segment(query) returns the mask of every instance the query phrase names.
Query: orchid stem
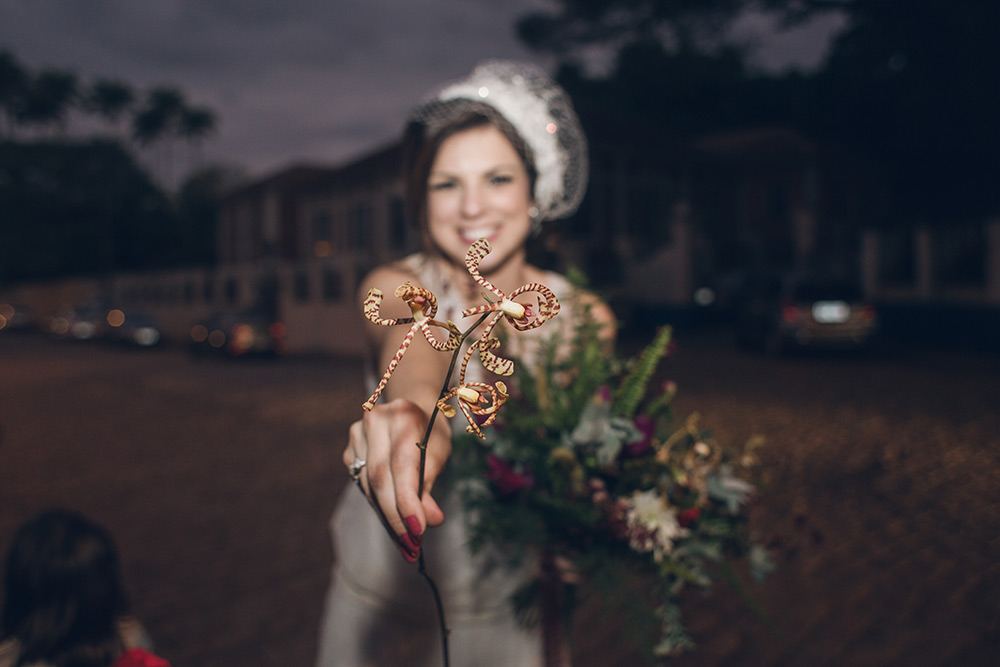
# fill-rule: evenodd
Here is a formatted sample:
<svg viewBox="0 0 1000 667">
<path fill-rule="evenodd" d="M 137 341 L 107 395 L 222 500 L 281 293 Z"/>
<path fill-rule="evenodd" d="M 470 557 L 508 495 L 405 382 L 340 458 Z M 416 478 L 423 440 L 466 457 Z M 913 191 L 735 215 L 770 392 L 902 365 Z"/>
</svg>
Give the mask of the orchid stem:
<svg viewBox="0 0 1000 667">
<path fill-rule="evenodd" d="M 423 498 L 427 447 L 433 427 L 440 409 L 438 403 L 448 392 L 451 377 L 464 344 L 469 335 L 486 320 L 491 313 L 486 312 L 472 326 L 460 335 L 459 342 L 454 351 L 438 398 L 433 407 L 423 439 L 417 445 L 420 450 L 418 488 L 418 498 Z M 444 667 L 449 667 L 448 630 L 445 617 L 443 603 L 437 586 L 434 580 L 426 570 L 423 550 L 418 555 L 418 571 L 430 587 L 436 608 L 441 636 Z"/>
</svg>

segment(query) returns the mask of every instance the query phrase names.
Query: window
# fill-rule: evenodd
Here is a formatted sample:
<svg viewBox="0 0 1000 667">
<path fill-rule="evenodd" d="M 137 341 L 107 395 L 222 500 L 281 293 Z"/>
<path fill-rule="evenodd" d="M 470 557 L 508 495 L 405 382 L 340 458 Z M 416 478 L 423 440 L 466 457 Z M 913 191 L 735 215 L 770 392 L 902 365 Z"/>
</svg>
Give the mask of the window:
<svg viewBox="0 0 1000 667">
<path fill-rule="evenodd" d="M 351 240 L 353 249 L 360 251 L 367 251 L 370 243 L 370 208 L 367 202 L 360 202 L 353 207 L 351 214 Z"/>
<path fill-rule="evenodd" d="M 342 278 L 339 272 L 331 268 L 327 268 L 323 270 L 322 279 L 322 285 L 323 299 L 326 301 L 340 301 L 343 297 L 343 283 Z"/>
<path fill-rule="evenodd" d="M 325 257 L 330 255 L 332 251 L 333 231 L 333 217 L 329 210 L 318 210 L 313 216 L 312 221 L 312 255 L 318 257 Z"/>
<path fill-rule="evenodd" d="M 308 272 L 304 270 L 301 270 L 295 273 L 293 288 L 295 299 L 300 302 L 308 301 L 310 297 L 310 284 Z"/>
</svg>

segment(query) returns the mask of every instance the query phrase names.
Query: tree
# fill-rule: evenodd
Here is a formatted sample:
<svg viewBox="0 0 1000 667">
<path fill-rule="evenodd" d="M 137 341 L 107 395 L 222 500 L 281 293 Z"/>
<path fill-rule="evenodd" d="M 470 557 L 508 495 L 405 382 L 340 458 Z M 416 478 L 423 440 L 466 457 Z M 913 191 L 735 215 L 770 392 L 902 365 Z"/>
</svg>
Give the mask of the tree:
<svg viewBox="0 0 1000 667">
<path fill-rule="evenodd" d="M 53 69 L 44 69 L 30 79 L 22 104 L 18 110 L 18 117 L 25 125 L 38 125 L 44 127 L 52 127 L 60 135 L 65 134 L 67 115 L 77 101 L 78 95 L 78 83 L 76 74 L 67 70 Z"/>
<path fill-rule="evenodd" d="M 112 270 L 133 270 L 165 265 L 168 253 L 179 244 L 176 219 L 169 201 L 117 141 L 94 140 L 86 142 L 7 142 L 0 144 L 0 248 L 0 281 L 34 280 L 69 275 L 100 275 Z"/>
<path fill-rule="evenodd" d="M 172 186 L 173 176 L 172 141 L 178 134 L 180 121 L 185 109 L 184 95 L 174 87 L 159 87 L 151 90 L 147 95 L 144 105 L 137 110 L 133 118 L 133 136 L 142 147 L 157 145 L 160 149 L 157 158 L 158 165 L 157 169 L 161 178 L 168 186 Z"/>
<path fill-rule="evenodd" d="M 519 38 L 531 48 L 566 56 L 574 54 L 591 45 L 609 46 L 617 49 L 632 43 L 647 43 L 654 39 L 669 45 L 688 44 L 714 39 L 748 7 L 754 4 L 754 0 L 700 0 L 693 2 L 686 0 L 558 0 L 559 9 L 553 12 L 531 12 L 517 21 L 516 30 Z"/>
<path fill-rule="evenodd" d="M 197 168 L 201 166 L 202 158 L 201 151 L 204 139 L 217 128 L 217 117 L 213 111 L 204 107 L 185 108 L 180 115 L 179 122 L 178 134 L 190 143 L 195 155 L 194 162 Z"/>
<path fill-rule="evenodd" d="M 874 0 L 557 0 L 557 10 L 530 12 L 517 21 L 515 28 L 520 39 L 531 48 L 564 56 L 570 56 L 591 45 L 619 48 L 630 43 L 659 40 L 672 47 L 684 42 L 698 43 L 705 47 L 717 46 L 726 41 L 725 32 L 738 18 L 751 11 L 777 16 L 786 27 L 798 25 L 829 11 L 851 15 L 860 6 Z"/>
<path fill-rule="evenodd" d="M 173 88 L 155 88 L 149 92 L 142 107 L 136 110 L 133 120 L 133 137 L 142 145 L 148 145 L 171 138 L 175 134 L 178 121 L 185 107 L 183 95 L 177 90 Z"/>
<path fill-rule="evenodd" d="M 93 82 L 83 99 L 83 105 L 85 109 L 102 117 L 113 127 L 117 130 L 120 120 L 130 109 L 135 99 L 134 93 L 131 87 L 126 83 L 109 79 L 99 78 Z"/>
<path fill-rule="evenodd" d="M 223 197 L 246 180 L 246 176 L 241 170 L 230 167 L 214 165 L 196 171 L 183 182 L 176 198 L 176 206 L 179 235 L 181 242 L 178 255 L 175 259 L 178 264 L 206 266 L 213 266 L 216 260 L 217 226 L 220 203 Z"/>
<path fill-rule="evenodd" d="M 850 4 L 851 24 L 833 45 L 830 59 L 814 81 L 815 113 L 810 120 L 815 132 L 866 150 L 891 167 L 894 177 L 891 185 L 898 205 L 896 215 L 915 223 L 945 223 L 1000 214 L 1000 196 L 995 187 L 995 175 L 1000 172 L 1000 130 L 994 114 L 1000 102 L 1000 45 L 994 31 L 1000 16 L 1000 5 L 969 0 L 941 3 L 931 0 L 858 0 Z"/>
<path fill-rule="evenodd" d="M 1000 3 L 975 0 L 795 0 L 559 0 L 556 11 L 526 15 L 517 24 L 518 34 L 529 47 L 559 55 L 565 62 L 574 60 L 595 44 L 619 53 L 617 68 L 604 84 L 604 93 L 626 111 L 653 119 L 658 108 L 660 125 L 685 131 L 719 129 L 740 124 L 784 123 L 797 127 L 817 139 L 843 145 L 882 164 L 891 176 L 885 184 L 896 209 L 884 215 L 917 224 L 980 218 L 1000 213 L 1000 195 L 993 182 L 1000 171 L 1000 126 L 994 118 L 1000 97 L 1000 44 L 994 30 L 1000 19 Z M 847 27 L 834 41 L 827 60 L 818 71 L 777 76 L 724 71 L 744 55 L 738 45 L 727 44 L 725 30 L 736 17 L 749 10 L 771 13 L 790 27 L 833 11 L 847 18 Z"/>
<path fill-rule="evenodd" d="M 28 73 L 14 55 L 8 51 L 0 51 L 0 110 L 6 118 L 6 130 L 0 127 L 0 136 L 13 134 L 13 126 L 17 123 L 18 111 L 23 104 L 29 81 Z"/>
</svg>

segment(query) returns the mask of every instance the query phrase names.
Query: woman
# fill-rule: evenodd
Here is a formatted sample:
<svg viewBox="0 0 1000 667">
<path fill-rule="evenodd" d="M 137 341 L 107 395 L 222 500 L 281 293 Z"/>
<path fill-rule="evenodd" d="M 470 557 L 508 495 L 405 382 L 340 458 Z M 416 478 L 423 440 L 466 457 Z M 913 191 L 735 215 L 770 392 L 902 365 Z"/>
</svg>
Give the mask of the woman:
<svg viewBox="0 0 1000 667">
<path fill-rule="evenodd" d="M 117 549 L 111 536 L 106 530 L 77 512 L 58 509 L 45 512 L 22 527 L 15 536 L 6 560 L 0 650 L 0 667 L 169 667 L 169 663 L 148 651 L 150 640 L 137 620 L 126 615 L 127 604 L 121 578 Z"/>
<path fill-rule="evenodd" d="M 428 445 L 423 497 L 418 497 L 419 443 L 447 372 L 450 356 L 418 340 L 409 348 L 378 403 L 352 426 L 343 461 L 357 472 L 362 493 L 350 486 L 339 504 L 332 523 L 337 560 L 322 629 L 318 662 L 321 667 L 375 665 L 441 665 L 440 638 L 430 592 L 412 563 L 423 549 L 426 566 L 441 591 L 449 629 L 449 652 L 455 665 L 540 665 L 543 658 L 539 633 L 523 628 L 514 617 L 509 598 L 527 574 L 511 571 L 492 553 L 469 554 L 459 494 L 433 493 L 452 450 L 449 421 L 437 418 Z M 566 95 L 542 71 L 530 65 L 493 61 L 480 65 L 467 79 L 440 89 L 413 113 L 405 141 L 411 165 L 408 187 L 409 209 L 423 233 L 424 251 L 375 270 L 362 283 L 361 302 L 373 286 L 389 296 L 406 281 L 430 290 L 438 299 L 438 320 L 452 320 L 463 329 L 461 310 L 483 304 L 482 288 L 471 279 L 464 262 L 470 244 L 485 237 L 493 248 L 478 267 L 481 275 L 505 294 L 534 281 L 552 288 L 563 306 L 559 316 L 543 327 L 509 336 L 500 352 L 529 364 L 532 349 L 543 336 L 570 331 L 581 301 L 614 337 L 613 314 L 593 296 L 576 293 L 564 278 L 526 263 L 526 244 L 544 221 L 569 215 L 582 198 L 587 172 L 585 140 Z M 372 325 L 368 330 L 382 370 L 390 363 L 404 332 Z M 383 317 L 405 317 L 411 314 L 404 302 L 387 298 L 382 305 Z M 400 544 L 390 540 L 369 502 L 380 508 Z"/>
</svg>

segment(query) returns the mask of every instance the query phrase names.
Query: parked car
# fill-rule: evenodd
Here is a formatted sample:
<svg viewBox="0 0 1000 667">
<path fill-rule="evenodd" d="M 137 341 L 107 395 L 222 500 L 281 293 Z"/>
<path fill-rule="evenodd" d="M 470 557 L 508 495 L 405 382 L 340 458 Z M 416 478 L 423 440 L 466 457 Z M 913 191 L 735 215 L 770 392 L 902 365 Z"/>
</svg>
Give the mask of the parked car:
<svg viewBox="0 0 1000 667">
<path fill-rule="evenodd" d="M 139 310 L 114 308 L 109 311 L 106 318 L 107 326 L 107 337 L 110 341 L 144 348 L 154 347 L 162 343 L 162 334 L 161 329 L 154 318 L 146 312 Z"/>
<path fill-rule="evenodd" d="M 0 303 L 0 331 L 25 331 L 33 327 L 35 323 L 35 319 L 31 309 L 22 304 L 10 303 Z"/>
<path fill-rule="evenodd" d="M 65 308 L 46 320 L 45 327 L 46 332 L 56 338 L 79 340 L 83 341 L 100 339 L 104 337 L 108 330 L 107 316 L 114 306 L 101 299 L 96 299 L 73 307 Z"/>
<path fill-rule="evenodd" d="M 193 325 L 190 331 L 190 348 L 192 352 L 203 354 L 223 354 L 230 357 L 259 356 L 267 355 L 272 356 L 283 354 L 286 348 L 285 340 L 286 328 L 282 322 L 268 316 L 260 310 L 247 310 L 223 311 L 215 313 Z"/>
<path fill-rule="evenodd" d="M 865 299 L 859 287 L 845 281 L 811 277 L 776 278 L 771 277 L 752 282 L 740 305 L 737 322 L 738 339 L 744 346 L 770 353 L 793 349 L 860 349 L 870 344 L 878 332 L 879 322 L 877 310 L 871 302 Z"/>
</svg>

